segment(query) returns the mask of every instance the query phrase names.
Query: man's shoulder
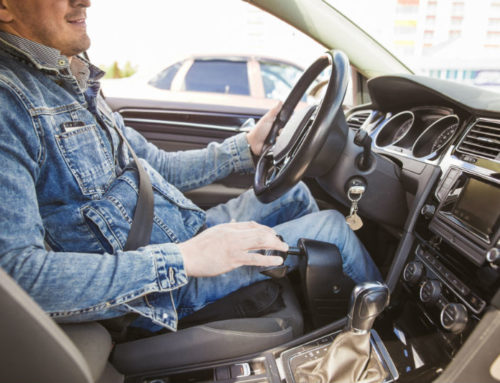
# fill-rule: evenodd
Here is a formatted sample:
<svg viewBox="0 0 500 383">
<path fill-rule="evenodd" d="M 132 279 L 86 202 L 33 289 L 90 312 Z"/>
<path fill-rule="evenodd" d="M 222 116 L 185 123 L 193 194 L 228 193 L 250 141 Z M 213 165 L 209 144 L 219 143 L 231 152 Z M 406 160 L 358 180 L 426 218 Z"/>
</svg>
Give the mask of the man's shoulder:
<svg viewBox="0 0 500 383">
<path fill-rule="evenodd" d="M 9 65 L 9 62 L 2 60 L 0 62 L 0 98 L 3 105 L 7 105 L 12 102 L 15 102 L 16 99 L 24 102 L 24 104 L 29 103 L 28 98 L 24 95 L 27 93 L 28 87 L 25 74 L 23 73 L 24 69 L 20 66 Z"/>
<path fill-rule="evenodd" d="M 19 59 L 10 57 L 4 52 L 0 52 L 0 96 L 2 103 L 9 102 L 16 102 L 21 101 L 26 108 L 33 108 L 37 99 L 43 98 L 43 85 L 40 80 L 41 74 L 30 64 Z"/>
<path fill-rule="evenodd" d="M 21 61 L 13 58 L 6 54 L 0 50 L 0 86 L 5 86 L 10 87 L 18 85 L 22 82 L 22 78 L 26 76 L 29 72 L 29 66 Z"/>
</svg>

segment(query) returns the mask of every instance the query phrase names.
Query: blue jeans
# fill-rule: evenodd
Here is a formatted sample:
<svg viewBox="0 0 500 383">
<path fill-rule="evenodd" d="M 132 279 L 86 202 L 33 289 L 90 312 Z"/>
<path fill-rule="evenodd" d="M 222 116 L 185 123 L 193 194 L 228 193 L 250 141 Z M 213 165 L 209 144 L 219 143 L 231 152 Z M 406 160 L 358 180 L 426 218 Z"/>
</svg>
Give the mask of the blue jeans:
<svg viewBox="0 0 500 383">
<path fill-rule="evenodd" d="M 343 261 L 344 272 L 357 283 L 368 281 L 383 280 L 376 266 L 363 245 L 345 222 L 345 217 L 337 211 L 331 210 L 320 211 L 306 184 L 300 183 L 278 200 L 268 204 L 263 204 L 256 199 L 253 190 L 249 190 L 238 197 L 208 210 L 206 223 L 208 227 L 232 221 L 254 221 L 272 227 L 291 246 L 295 246 L 300 238 L 308 238 L 335 244 L 339 248 Z M 259 267 L 245 266 L 215 277 L 190 278 L 189 283 L 173 292 L 173 296 L 179 319 L 192 313 L 240 288 L 267 278 L 259 272 Z M 133 325 L 147 328 L 153 331 L 161 330 L 161 327 L 148 322 L 146 318 L 139 318 Z M 288 256 L 286 263 L 292 269 L 298 264 L 298 257 Z M 157 299 L 170 299 L 169 294 L 162 297 L 157 295 L 154 304 L 162 304 Z"/>
</svg>

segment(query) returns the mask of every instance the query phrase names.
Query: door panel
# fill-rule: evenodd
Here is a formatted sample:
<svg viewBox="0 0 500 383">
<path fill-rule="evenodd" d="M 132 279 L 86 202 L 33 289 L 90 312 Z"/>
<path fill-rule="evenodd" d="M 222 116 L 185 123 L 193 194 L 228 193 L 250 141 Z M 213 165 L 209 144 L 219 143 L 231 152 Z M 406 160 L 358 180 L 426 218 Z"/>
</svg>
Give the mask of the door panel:
<svg viewBox="0 0 500 383">
<path fill-rule="evenodd" d="M 209 143 L 215 141 L 220 142 L 230 136 L 241 132 L 240 127 L 248 118 L 259 119 L 265 111 L 257 109 L 221 106 L 212 106 L 192 104 L 184 104 L 143 100 L 133 100 L 113 98 L 106 98 L 113 110 L 121 113 L 126 125 L 135 129 L 160 148 L 167 151 L 187 150 L 204 148 Z M 212 185 L 186 193 L 186 195 L 202 208 L 207 208 L 226 201 L 237 196 L 252 185 L 253 175 L 232 174 L 228 177 Z"/>
</svg>

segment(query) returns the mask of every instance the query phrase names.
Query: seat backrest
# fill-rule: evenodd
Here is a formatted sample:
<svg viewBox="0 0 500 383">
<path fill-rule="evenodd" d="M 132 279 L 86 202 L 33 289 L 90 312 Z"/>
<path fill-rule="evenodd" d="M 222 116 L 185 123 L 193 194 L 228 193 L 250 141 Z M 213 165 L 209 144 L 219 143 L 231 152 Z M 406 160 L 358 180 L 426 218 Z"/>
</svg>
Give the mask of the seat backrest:
<svg viewBox="0 0 500 383">
<path fill-rule="evenodd" d="M 4 270 L 0 268 L 0 305 L 1 309 L 0 322 L 0 382 L 32 383 L 55 382 L 90 383 L 94 381 L 90 368 L 80 352 L 68 337 L 59 327 L 16 283 Z"/>
</svg>

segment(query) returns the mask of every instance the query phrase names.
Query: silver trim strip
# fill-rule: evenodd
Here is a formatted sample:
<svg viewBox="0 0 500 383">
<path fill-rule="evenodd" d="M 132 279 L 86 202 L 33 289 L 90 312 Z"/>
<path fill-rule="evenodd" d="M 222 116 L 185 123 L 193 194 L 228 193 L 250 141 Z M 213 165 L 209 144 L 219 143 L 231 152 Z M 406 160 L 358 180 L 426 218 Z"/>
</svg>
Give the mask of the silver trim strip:
<svg viewBox="0 0 500 383">
<path fill-rule="evenodd" d="M 237 127 L 229 127 L 217 125 L 196 123 L 191 123 L 168 120 L 145 119 L 141 118 L 129 118 L 128 117 L 124 118 L 124 122 L 139 123 L 143 123 L 160 125 L 175 126 L 180 126 L 194 128 L 201 128 L 206 129 L 228 131 L 238 133 L 244 131 Z"/>
<path fill-rule="evenodd" d="M 386 364 L 386 366 L 392 376 L 392 381 L 397 381 L 399 378 L 399 374 L 395 365 L 393 361 L 382 340 L 378 334 L 376 330 L 372 329 L 371 332 L 371 338 L 372 342 L 376 345 L 375 349 L 378 354 L 380 360 L 383 360 Z"/>
<path fill-rule="evenodd" d="M 242 117 L 250 118 L 251 117 L 255 118 L 259 114 L 248 114 L 242 115 L 238 113 L 231 113 L 202 111 L 190 110 L 186 111 L 182 110 L 166 109 L 157 109 L 143 108 L 145 109 L 137 108 L 122 108 L 117 111 L 121 114 L 126 113 L 140 113 L 163 114 L 188 115 L 209 116 L 232 116 L 237 118 Z"/>
<path fill-rule="evenodd" d="M 282 357 L 279 357 L 275 359 L 275 360 L 280 378 L 281 381 L 285 381 L 286 377 L 286 375 L 282 359 L 280 358 Z"/>
</svg>

